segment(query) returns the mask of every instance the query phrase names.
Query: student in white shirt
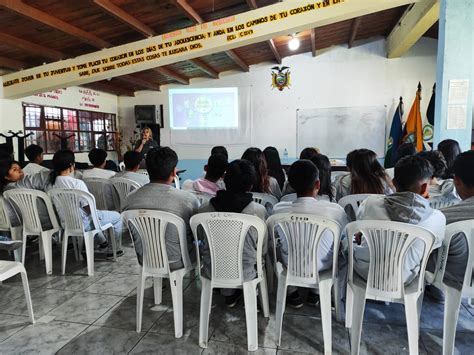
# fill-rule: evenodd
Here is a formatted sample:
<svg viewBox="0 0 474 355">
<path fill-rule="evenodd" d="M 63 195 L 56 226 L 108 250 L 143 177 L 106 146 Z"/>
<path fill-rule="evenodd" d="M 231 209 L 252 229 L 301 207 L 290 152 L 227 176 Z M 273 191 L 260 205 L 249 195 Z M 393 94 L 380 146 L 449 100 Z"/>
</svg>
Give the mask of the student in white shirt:
<svg viewBox="0 0 474 355">
<path fill-rule="evenodd" d="M 83 179 L 94 178 L 109 179 L 117 174 L 113 171 L 105 169 L 106 163 L 107 153 L 105 150 L 97 148 L 93 148 L 88 155 L 89 160 L 93 167 L 92 169 L 88 169 L 83 171 Z M 107 199 L 107 210 L 115 210 L 114 196 L 115 192 L 112 187 L 105 192 Z"/>
<path fill-rule="evenodd" d="M 407 223 L 417 225 L 432 231 L 436 238 L 434 249 L 439 247 L 444 237 L 446 218 L 440 211 L 432 209 L 427 198 L 430 181 L 433 173 L 433 169 L 428 161 L 418 156 L 410 156 L 402 159 L 396 163 L 394 182 L 397 192 L 387 196 L 382 195 L 369 197 L 360 205 L 357 215 L 357 220 L 386 220 Z M 421 241 L 417 241 L 410 248 L 407 254 L 403 271 L 403 277 L 405 284 L 410 282 L 419 274 L 419 266 L 424 249 L 424 245 Z M 364 238 L 357 235 L 354 248 L 354 269 L 362 278 L 367 278 L 370 259 L 369 248 Z"/>
<path fill-rule="evenodd" d="M 210 156 L 207 163 L 204 167 L 205 173 L 206 171 L 204 178 L 200 178 L 194 181 L 192 180 L 187 180 L 183 183 L 182 188 L 183 190 L 194 191 L 207 194 L 212 196 L 216 195 L 217 191 L 222 190 L 222 188 L 219 182 L 223 178 L 227 168 L 228 163 L 227 159 L 224 155 L 220 154 L 215 154 Z"/>
<path fill-rule="evenodd" d="M 53 164 L 53 168 L 50 174 L 50 184 L 49 189 L 62 188 L 79 190 L 89 192 L 86 185 L 82 180 L 76 179 L 72 176 L 74 172 L 75 164 L 75 157 L 73 152 L 69 150 L 60 150 L 54 154 L 52 162 Z M 122 226 L 121 214 L 113 211 L 105 211 L 97 210 L 100 225 L 104 225 L 110 223 L 113 225 L 117 246 L 121 246 Z M 84 225 L 87 231 L 91 229 L 90 207 L 84 202 L 82 216 Z M 102 235 L 96 235 L 96 242 L 100 243 L 100 247 L 107 247 L 107 242 Z M 107 257 L 112 257 L 113 255 L 111 247 L 107 248 Z M 123 250 L 117 250 L 117 256 L 123 255 Z M 57 212 L 61 215 L 61 210 Z"/>
<path fill-rule="evenodd" d="M 295 190 L 297 194 L 297 200 L 293 202 L 281 202 L 275 205 L 273 210 L 273 214 L 286 213 L 297 213 L 310 214 L 327 218 L 334 220 L 340 224 L 342 230 L 348 222 L 346 215 L 343 208 L 337 204 L 321 199 L 318 194 L 320 187 L 319 171 L 315 164 L 309 160 L 299 160 L 292 164 L 288 172 L 288 178 L 291 185 Z M 333 255 L 333 245 L 334 237 L 331 232 L 327 231 L 322 235 L 319 246 L 317 258 L 318 270 L 322 271 L 332 267 Z M 294 308 L 299 308 L 303 306 L 303 303 L 296 287 L 288 287 L 288 291 L 287 304 Z M 285 238 L 281 238 L 280 241 L 279 251 L 282 263 L 286 266 L 288 258 L 288 246 Z M 319 297 L 314 289 L 308 295 L 307 303 L 311 305 L 317 305 L 319 302 Z"/>
<path fill-rule="evenodd" d="M 32 144 L 26 147 L 24 152 L 29 161 L 29 162 L 23 169 L 23 173 L 26 175 L 30 175 L 44 171 L 48 171 L 48 169 L 40 165 L 43 161 L 43 150 L 39 145 Z"/>
<path fill-rule="evenodd" d="M 142 159 L 142 154 L 138 152 L 134 151 L 129 151 L 124 154 L 124 158 L 125 170 L 121 172 L 115 174 L 112 178 L 125 178 L 133 181 L 137 183 L 141 186 L 148 184 L 150 180 L 148 175 L 138 173 Z"/>
</svg>

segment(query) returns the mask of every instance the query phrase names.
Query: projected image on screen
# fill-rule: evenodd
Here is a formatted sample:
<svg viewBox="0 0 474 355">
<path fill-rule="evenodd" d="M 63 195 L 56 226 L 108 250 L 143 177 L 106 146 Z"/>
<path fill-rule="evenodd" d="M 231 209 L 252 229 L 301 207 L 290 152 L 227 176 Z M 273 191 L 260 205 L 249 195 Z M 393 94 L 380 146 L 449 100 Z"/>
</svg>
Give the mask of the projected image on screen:
<svg viewBox="0 0 474 355">
<path fill-rule="evenodd" d="M 227 129 L 238 128 L 238 88 L 218 88 L 216 89 L 169 89 L 170 122 L 171 129 Z"/>
</svg>

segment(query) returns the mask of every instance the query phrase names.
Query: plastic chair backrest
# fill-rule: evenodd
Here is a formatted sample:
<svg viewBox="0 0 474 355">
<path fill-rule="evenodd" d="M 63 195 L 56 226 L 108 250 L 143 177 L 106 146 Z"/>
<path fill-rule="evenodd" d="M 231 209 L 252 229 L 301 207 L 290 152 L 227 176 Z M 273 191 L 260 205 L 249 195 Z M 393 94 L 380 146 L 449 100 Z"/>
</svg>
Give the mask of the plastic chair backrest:
<svg viewBox="0 0 474 355">
<path fill-rule="evenodd" d="M 370 196 L 375 195 L 373 194 L 354 194 L 352 195 L 348 195 L 341 198 L 338 202 L 339 205 L 344 208 L 347 214 L 347 211 L 346 206 L 351 206 L 354 213 L 356 216 L 359 207 L 362 202 Z"/>
<path fill-rule="evenodd" d="M 166 230 L 169 224 L 174 225 L 178 232 L 182 259 L 184 268 L 189 268 L 191 265 L 187 246 L 186 227 L 184 220 L 176 215 L 166 212 L 151 210 L 132 210 L 121 213 L 130 231 L 136 232 L 141 239 L 143 248 L 143 267 L 145 271 L 154 273 L 165 274 L 170 272 L 166 244 Z"/>
<path fill-rule="evenodd" d="M 71 234 L 84 234 L 85 228 L 82 216 L 83 211 L 81 206 L 88 205 L 91 212 L 91 216 L 94 230 L 100 230 L 100 226 L 95 205 L 95 199 L 92 194 L 81 190 L 56 188 L 48 191 L 48 194 L 57 210 L 63 227 L 65 229 Z"/>
<path fill-rule="evenodd" d="M 127 196 L 132 192 L 140 188 L 142 186 L 136 182 L 132 180 L 124 178 L 113 178 L 110 180 L 118 196 L 120 207 L 124 205 L 123 204 Z"/>
<path fill-rule="evenodd" d="M 48 195 L 41 191 L 29 189 L 12 189 L 4 192 L 4 197 L 10 201 L 15 209 L 20 213 L 22 221 L 24 233 L 27 234 L 38 235 L 43 231 L 38 208 L 38 201 L 42 201 L 45 207 L 50 221 L 53 228 L 51 229 L 59 230 L 59 225 L 50 199 Z"/>
<path fill-rule="evenodd" d="M 211 260 L 211 273 L 212 281 L 221 285 L 234 286 L 242 285 L 244 281 L 243 266 L 243 259 L 242 261 L 244 243 L 248 233 L 251 228 L 255 229 L 257 236 L 257 278 L 262 277 L 262 255 L 263 241 L 266 236 L 266 226 L 264 221 L 257 217 L 250 215 L 235 213 L 228 213 L 213 212 L 209 213 L 202 213 L 192 216 L 190 223 L 196 242 L 198 239 L 198 227 L 201 226 L 207 238 L 206 241 L 209 247 L 209 251 Z M 198 250 L 198 271 L 200 267 L 199 249 Z"/>
<path fill-rule="evenodd" d="M 87 187 L 89 191 L 95 198 L 96 204 L 97 209 L 102 210 L 109 210 L 109 204 L 108 200 L 107 191 L 111 191 L 112 195 L 114 198 L 113 202 L 116 207 L 118 204 L 117 198 L 115 194 L 115 190 L 110 180 L 101 178 L 87 178 L 83 180 Z"/>
<path fill-rule="evenodd" d="M 280 238 L 284 238 L 287 242 L 288 248 L 288 256 L 287 275 L 290 277 L 314 283 L 318 282 L 317 258 L 319 245 L 322 234 L 326 231 L 331 231 L 334 239 L 334 246 L 338 246 L 340 241 L 341 233 L 341 227 L 339 223 L 331 219 L 308 214 L 286 213 L 281 213 L 271 216 L 267 221 L 267 223 L 273 243 L 273 250 L 276 250 L 275 235 L 276 231 Z M 333 277 L 337 269 L 337 251 L 333 256 Z"/>
<path fill-rule="evenodd" d="M 433 209 L 439 209 L 449 207 L 455 205 L 461 201 L 454 199 L 439 198 L 435 198 L 431 200 L 429 200 L 430 207 Z"/>
<path fill-rule="evenodd" d="M 269 205 L 271 208 L 276 204 L 279 202 L 277 198 L 270 194 L 264 193 L 262 193 L 252 192 L 253 197 L 253 201 L 266 207 Z"/>
<path fill-rule="evenodd" d="M 297 200 L 297 194 L 295 193 L 291 193 L 293 194 L 288 194 L 281 197 L 280 202 L 293 202 Z"/>
<path fill-rule="evenodd" d="M 119 169 L 120 171 L 124 171 L 125 169 L 125 163 L 124 162 L 120 162 L 119 165 Z"/>
<path fill-rule="evenodd" d="M 349 239 L 349 260 L 348 277 L 350 284 L 353 280 L 353 269 L 354 261 L 352 237 L 357 233 L 361 232 L 368 246 L 370 258 L 368 275 L 367 280 L 367 293 L 376 297 L 389 298 L 402 298 L 404 294 L 404 277 L 403 272 L 407 253 L 414 243 L 419 241 L 424 244 L 424 250 L 420 262 L 419 277 L 412 282 L 417 282 L 417 287 L 419 291 L 423 290 L 424 284 L 424 277 L 427 261 L 435 241 L 435 237 L 432 232 L 422 227 L 405 223 L 389 221 L 373 220 L 363 220 L 350 223 L 346 226 L 346 234 Z"/>
<path fill-rule="evenodd" d="M 7 211 L 4 204 L 5 202 L 3 197 L 1 195 L 0 198 L 0 230 L 3 231 L 10 231 L 11 224 L 7 214 Z"/>
</svg>

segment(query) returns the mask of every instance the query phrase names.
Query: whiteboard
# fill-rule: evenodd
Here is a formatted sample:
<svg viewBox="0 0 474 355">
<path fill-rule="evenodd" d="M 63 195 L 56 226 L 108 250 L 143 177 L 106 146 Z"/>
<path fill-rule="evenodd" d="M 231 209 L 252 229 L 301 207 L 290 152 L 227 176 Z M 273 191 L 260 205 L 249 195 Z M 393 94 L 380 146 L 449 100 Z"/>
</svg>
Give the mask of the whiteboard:
<svg viewBox="0 0 474 355">
<path fill-rule="evenodd" d="M 370 107 L 348 107 L 301 109 L 297 109 L 297 153 L 306 147 L 315 147 L 319 148 L 321 152 L 331 158 L 345 158 L 348 153 L 355 149 L 367 148 L 373 150 L 380 157 L 384 157 L 386 138 L 386 106 L 372 106 Z"/>
</svg>

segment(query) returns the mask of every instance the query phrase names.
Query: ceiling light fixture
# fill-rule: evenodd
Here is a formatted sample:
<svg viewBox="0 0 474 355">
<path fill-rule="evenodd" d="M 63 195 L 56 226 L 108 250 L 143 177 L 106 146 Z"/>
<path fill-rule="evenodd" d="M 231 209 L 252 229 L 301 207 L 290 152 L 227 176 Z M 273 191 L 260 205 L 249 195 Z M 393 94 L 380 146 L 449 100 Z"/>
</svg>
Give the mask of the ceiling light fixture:
<svg viewBox="0 0 474 355">
<path fill-rule="evenodd" d="M 292 37 L 288 43 L 288 46 L 291 51 L 295 51 L 299 49 L 300 45 L 300 41 L 296 34 L 292 34 L 291 37 Z"/>
</svg>

